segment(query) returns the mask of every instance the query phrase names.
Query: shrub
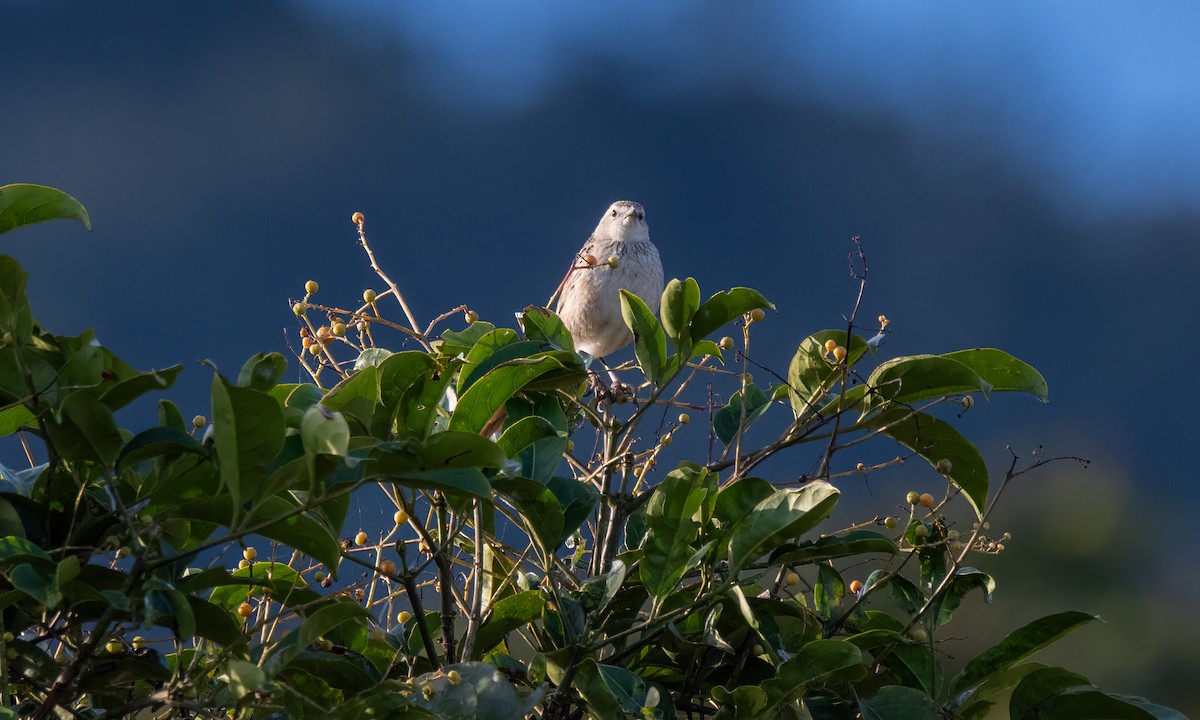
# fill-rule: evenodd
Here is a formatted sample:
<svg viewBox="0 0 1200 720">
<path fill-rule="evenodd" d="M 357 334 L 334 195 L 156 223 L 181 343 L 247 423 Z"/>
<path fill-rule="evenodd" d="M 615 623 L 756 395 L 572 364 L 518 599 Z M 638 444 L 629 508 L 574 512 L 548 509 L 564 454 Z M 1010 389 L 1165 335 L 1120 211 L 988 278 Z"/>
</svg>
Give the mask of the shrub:
<svg viewBox="0 0 1200 720">
<path fill-rule="evenodd" d="M 146 393 L 170 389 L 181 367 L 139 372 L 85 334 L 57 336 L 34 321 L 17 262 L 0 257 L 0 432 L 36 439 L 29 470 L 4 470 L 0 499 L 1 716 L 395 718 L 676 718 L 979 718 L 1007 706 L 1011 717 L 1179 717 L 1144 700 L 1104 693 L 1073 672 L 1026 661 L 1037 650 L 1095 619 L 1087 613 L 1062 612 L 1031 622 L 945 678 L 936 638 L 968 595 L 991 596 L 996 581 L 967 563 L 974 554 L 1000 551 L 1006 539 L 988 537 L 989 521 L 1007 484 L 1052 459 L 1018 459 L 993 483 L 978 451 L 952 424 L 977 395 L 1019 391 L 1046 400 L 1047 384 L 1033 367 L 997 349 L 875 360 L 890 322 L 861 337 L 856 308 L 845 328 L 816 332 L 801 342 L 784 377 L 759 369 L 747 350 L 771 303 L 748 287 L 716 292 L 705 301 L 694 279 L 670 281 L 655 313 L 641 297 L 622 298 L 638 361 L 617 371 L 641 380 L 631 405 L 589 393 L 586 365 L 559 318 L 539 306 L 525 309 L 516 328 L 498 327 L 459 307 L 423 329 L 370 253 L 385 289 L 364 292 L 363 303 L 341 308 L 317 304 L 315 281 L 292 306 L 301 329 L 297 361 L 313 381 L 281 384 L 287 362 L 280 353 L 254 354 L 234 378 L 213 371 L 210 416 L 186 420 L 173 403 L 160 399 L 158 424 L 134 434 L 118 429 L 113 413 Z M 942 493 L 910 493 L 906 518 L 881 513 L 844 528 L 826 528 L 843 480 L 884 472 L 909 459 L 926 462 Z M 0 187 L 0 231 L 50 217 L 88 218 L 81 205 L 48 187 Z M 382 533 L 346 527 L 351 498 L 369 485 L 383 488 L 394 507 Z M 798 452 L 811 470 L 790 483 L 754 475 L 765 461 Z M 854 462 L 864 442 L 903 448 L 893 460 Z M 969 531 L 952 530 L 945 514 L 955 506 L 974 516 Z M 704 436 L 711 451 L 682 450 L 671 439 Z M 462 311 L 468 323 L 464 330 L 436 330 Z M 380 339 L 389 332 L 411 348 L 389 351 Z M 741 342 L 712 337 L 732 324 Z M 405 319 L 385 317 L 394 302 Z M 670 452 L 694 455 L 668 464 Z"/>
</svg>

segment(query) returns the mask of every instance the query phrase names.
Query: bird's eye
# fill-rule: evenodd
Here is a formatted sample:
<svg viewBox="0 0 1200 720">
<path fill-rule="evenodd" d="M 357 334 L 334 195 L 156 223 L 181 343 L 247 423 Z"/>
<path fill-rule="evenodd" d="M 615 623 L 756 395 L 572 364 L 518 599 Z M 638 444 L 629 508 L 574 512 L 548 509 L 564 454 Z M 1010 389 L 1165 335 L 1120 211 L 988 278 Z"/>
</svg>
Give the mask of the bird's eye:
<svg viewBox="0 0 1200 720">
<path fill-rule="evenodd" d="M 616 217 L 617 215 L 618 214 L 616 209 L 612 209 L 610 214 L 611 214 L 612 217 Z"/>
<path fill-rule="evenodd" d="M 636 214 L 637 219 L 639 220 L 643 220 L 644 218 L 644 213 L 640 212 Z"/>
</svg>

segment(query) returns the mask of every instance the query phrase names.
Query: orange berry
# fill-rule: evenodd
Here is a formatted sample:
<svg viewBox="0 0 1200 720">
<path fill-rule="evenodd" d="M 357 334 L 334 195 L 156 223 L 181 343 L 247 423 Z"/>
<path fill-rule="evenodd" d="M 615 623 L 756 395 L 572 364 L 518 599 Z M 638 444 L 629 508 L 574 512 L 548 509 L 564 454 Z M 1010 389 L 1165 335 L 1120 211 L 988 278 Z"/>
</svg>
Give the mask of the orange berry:
<svg viewBox="0 0 1200 720">
<path fill-rule="evenodd" d="M 785 576 L 785 584 L 789 587 L 794 587 L 799 585 L 800 579 L 799 575 L 793 571 L 788 571 Z"/>
<path fill-rule="evenodd" d="M 924 507 L 929 508 L 933 506 L 934 502 L 934 497 L 929 493 L 924 493 L 918 498 L 919 504 Z"/>
<path fill-rule="evenodd" d="M 857 594 L 863 587 L 863 583 L 859 580 L 853 580 L 849 586 L 850 592 Z"/>
<path fill-rule="evenodd" d="M 362 224 L 365 218 L 362 212 L 354 212 L 352 215 L 352 223 L 356 225 Z"/>
<path fill-rule="evenodd" d="M 833 351 L 838 345 L 837 341 L 830 339 L 824 343 L 824 348 L 827 353 L 833 352 Z"/>
<path fill-rule="evenodd" d="M 390 560 L 384 560 L 380 565 L 380 569 L 384 575 L 395 575 L 396 567 L 394 562 Z"/>
<path fill-rule="evenodd" d="M 237 611 L 238 615 L 244 618 L 249 618 L 253 611 L 253 606 L 247 602 L 243 602 L 238 606 Z"/>
<path fill-rule="evenodd" d="M 834 348 L 832 352 L 834 358 L 838 363 L 843 362 L 846 358 L 848 353 L 845 347 L 839 345 Z"/>
</svg>

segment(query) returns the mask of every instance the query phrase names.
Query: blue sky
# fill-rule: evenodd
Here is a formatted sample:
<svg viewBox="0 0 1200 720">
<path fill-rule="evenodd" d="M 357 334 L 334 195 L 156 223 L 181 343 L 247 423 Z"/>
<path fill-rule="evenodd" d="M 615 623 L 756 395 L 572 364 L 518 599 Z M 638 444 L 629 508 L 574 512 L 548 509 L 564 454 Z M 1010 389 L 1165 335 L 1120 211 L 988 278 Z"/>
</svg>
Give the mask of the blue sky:
<svg viewBox="0 0 1200 720">
<path fill-rule="evenodd" d="M 1011 1 L 1000 3 L 854 1 L 831 3 L 776 2 L 738 5 L 736 14 L 711 3 L 667 2 L 554 3 L 526 0 L 501 4 L 479 0 L 451 3 L 394 3 L 387 0 L 348 2 L 308 4 L 310 9 L 340 24 L 365 46 L 380 34 L 391 34 L 417 50 L 424 83 L 446 102 L 511 111 L 526 108 L 571 71 L 574 58 L 617 60 L 629 68 L 631 84 L 656 97 L 721 86 L 748 86 L 789 101 L 818 103 L 854 112 L 899 117 L 916 126 L 934 126 L 950 140 L 981 140 L 1043 184 L 1044 189 L 1071 210 L 1098 217 L 1200 209 L 1200 4 L 1168 0 L 1156 3 Z"/>
</svg>

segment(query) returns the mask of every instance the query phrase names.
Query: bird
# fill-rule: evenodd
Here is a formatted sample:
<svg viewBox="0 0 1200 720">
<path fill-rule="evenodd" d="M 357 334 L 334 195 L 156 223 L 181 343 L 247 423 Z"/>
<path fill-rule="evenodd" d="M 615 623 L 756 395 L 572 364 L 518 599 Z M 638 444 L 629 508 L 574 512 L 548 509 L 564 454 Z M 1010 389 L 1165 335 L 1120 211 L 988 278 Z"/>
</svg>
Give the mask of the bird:
<svg viewBox="0 0 1200 720">
<path fill-rule="evenodd" d="M 602 216 L 594 231 L 579 251 L 556 293 L 558 299 L 555 311 L 571 334 L 577 351 L 582 351 L 607 366 L 604 359 L 632 342 L 634 336 L 623 320 L 620 292 L 623 289 L 639 297 L 653 309 L 657 309 L 664 286 L 663 268 L 658 250 L 651 240 L 643 206 L 637 202 L 622 200 L 611 204 Z"/>
</svg>

